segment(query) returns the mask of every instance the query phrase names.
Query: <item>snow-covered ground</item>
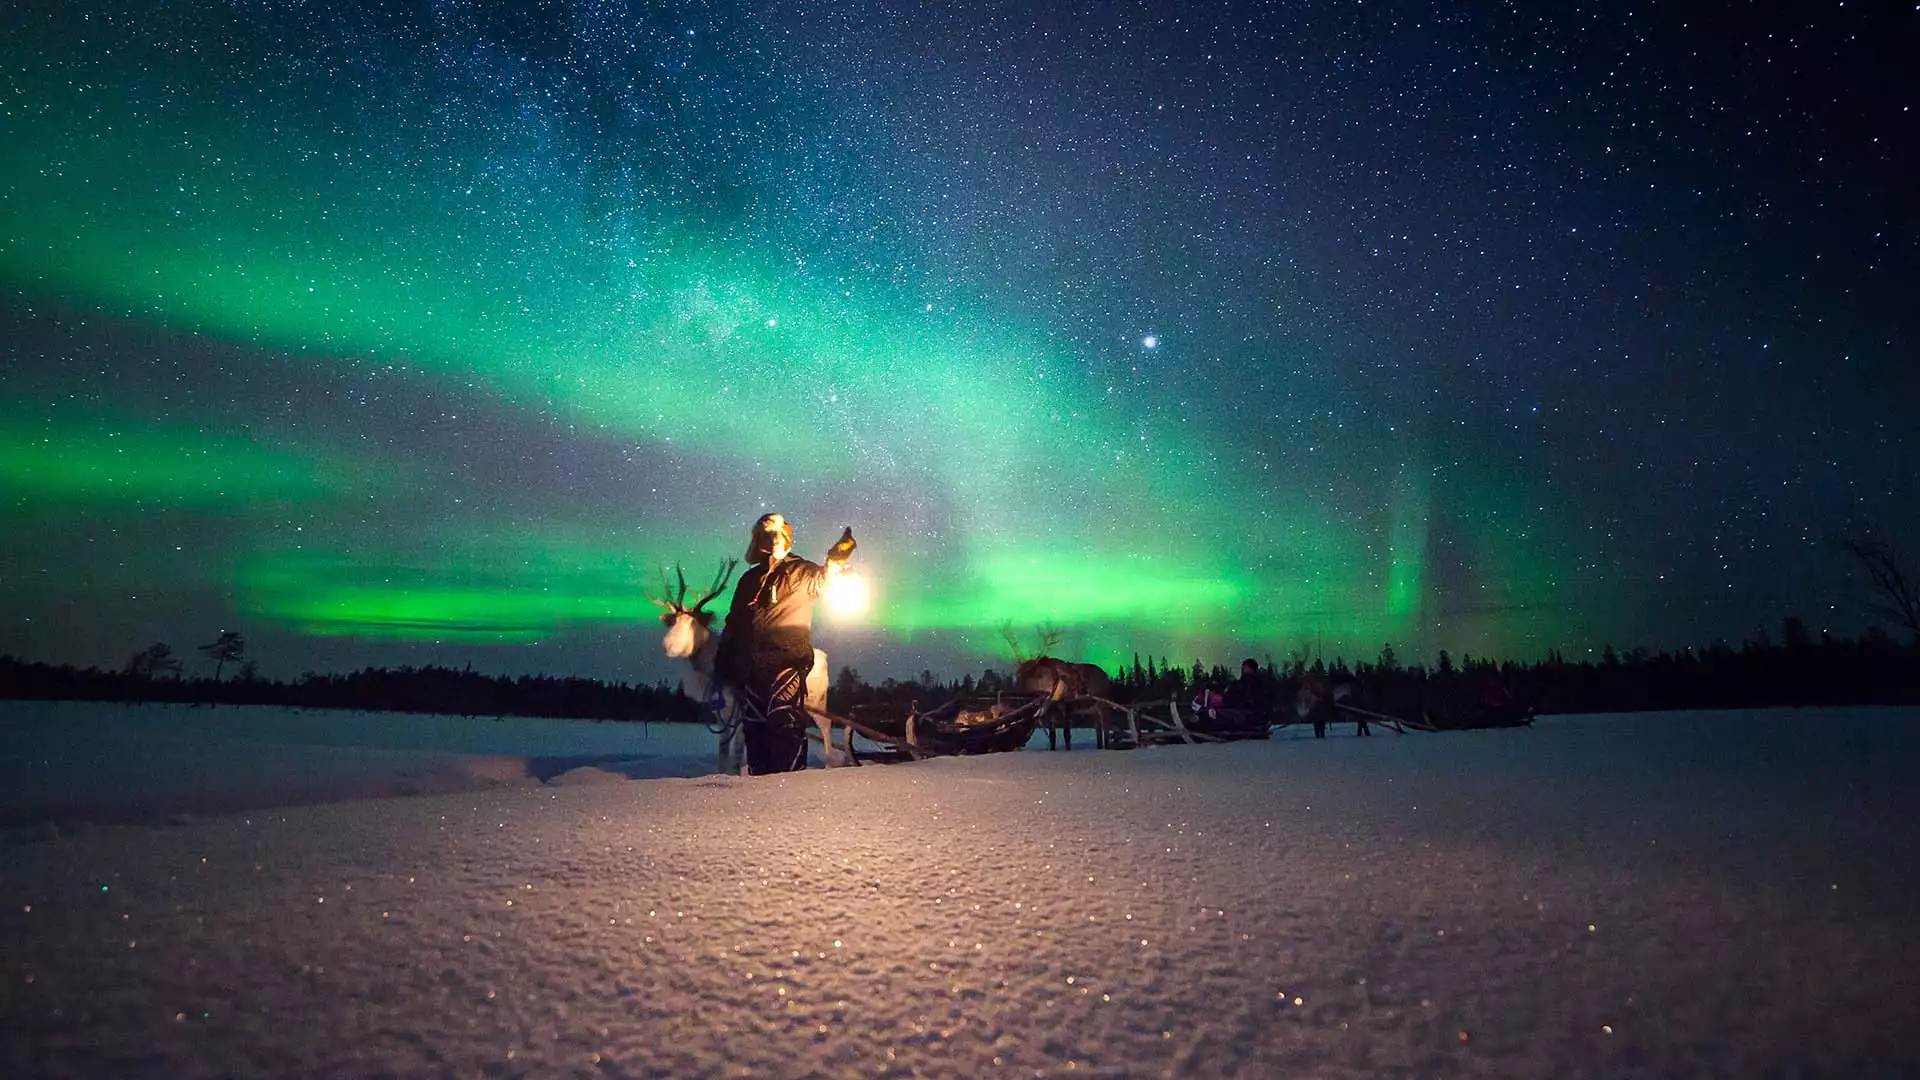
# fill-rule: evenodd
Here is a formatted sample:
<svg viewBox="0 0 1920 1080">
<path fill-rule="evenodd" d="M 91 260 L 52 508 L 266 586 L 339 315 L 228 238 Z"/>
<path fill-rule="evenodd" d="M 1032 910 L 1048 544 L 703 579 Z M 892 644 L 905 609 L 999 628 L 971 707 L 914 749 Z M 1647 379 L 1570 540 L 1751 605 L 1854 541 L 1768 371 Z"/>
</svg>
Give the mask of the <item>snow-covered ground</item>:
<svg viewBox="0 0 1920 1080">
<path fill-rule="evenodd" d="M 760 778 L 622 778 L 710 768 L 706 735 L 653 727 L 402 717 L 353 724 L 337 714 L 9 704 L 0 713 L 11 829 L 0 849 L 0 1077 L 601 1076 L 1887 1077 L 1920 1075 L 1915 809 L 1916 709 L 1545 718 L 1534 730 L 1310 740 L 1117 752 L 1025 753 Z M 468 790 L 197 816 L 216 809 L 322 797 L 329 784 L 299 777 L 316 760 L 343 795 L 396 794 L 395 771 Z"/>
<path fill-rule="evenodd" d="M 715 737 L 699 725 L 618 723 L 520 718 L 485 718 L 260 707 L 130 706 L 107 703 L 0 702 L 0 827 L 50 821 L 138 821 L 319 802 L 542 783 L 576 768 L 630 778 L 703 775 L 714 771 Z"/>
</svg>

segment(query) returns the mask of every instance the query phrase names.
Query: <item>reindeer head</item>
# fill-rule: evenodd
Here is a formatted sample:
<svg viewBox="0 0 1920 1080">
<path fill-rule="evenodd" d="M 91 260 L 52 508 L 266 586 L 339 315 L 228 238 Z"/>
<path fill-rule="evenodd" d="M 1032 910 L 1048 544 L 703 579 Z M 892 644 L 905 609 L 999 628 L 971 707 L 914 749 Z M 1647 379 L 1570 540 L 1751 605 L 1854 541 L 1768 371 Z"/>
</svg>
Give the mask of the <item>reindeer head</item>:
<svg viewBox="0 0 1920 1080">
<path fill-rule="evenodd" d="M 739 560 L 728 560 L 704 594 L 691 605 L 686 603 L 687 587 L 683 571 L 677 563 L 674 571 L 677 588 L 668 581 L 665 570 L 661 571 L 663 595 L 649 598 L 666 610 L 660 618 L 667 631 L 662 640 L 666 656 L 675 659 L 684 659 L 693 655 L 710 635 L 714 614 L 704 607 L 724 590 Z"/>
</svg>

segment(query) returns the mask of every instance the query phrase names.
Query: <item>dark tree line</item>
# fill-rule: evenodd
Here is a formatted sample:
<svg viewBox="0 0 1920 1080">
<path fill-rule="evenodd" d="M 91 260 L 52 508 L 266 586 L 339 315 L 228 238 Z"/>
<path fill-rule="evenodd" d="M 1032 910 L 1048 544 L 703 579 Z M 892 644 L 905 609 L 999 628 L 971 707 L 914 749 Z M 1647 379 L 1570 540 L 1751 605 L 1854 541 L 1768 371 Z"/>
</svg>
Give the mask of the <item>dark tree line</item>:
<svg viewBox="0 0 1920 1080">
<path fill-rule="evenodd" d="M 1665 652 L 1603 650 L 1598 658 L 1570 661 L 1557 652 L 1530 664 L 1439 653 L 1434 665 L 1404 664 L 1389 644 L 1371 663 L 1293 656 L 1279 663 L 1267 656 L 1260 664 L 1280 721 L 1288 720 L 1297 687 L 1308 678 L 1352 685 L 1351 704 L 1399 717 L 1459 717 L 1503 699 L 1531 703 L 1541 714 L 1757 707 L 1920 704 L 1920 638 L 1904 646 L 1877 627 L 1856 640 L 1811 634 L 1799 618 L 1788 618 L 1777 642 L 1762 634 L 1739 645 Z M 118 671 L 50 665 L 0 655 L 0 698 L 263 705 L 494 716 L 507 715 L 618 720 L 693 721 L 702 719 L 696 705 L 671 684 L 635 685 L 576 677 L 487 675 L 444 667 L 369 668 L 343 675 L 307 673 L 292 681 L 265 680 L 230 641 L 226 647 L 202 646 L 219 671 L 228 661 L 240 664 L 235 678 L 189 677 L 169 647 L 157 643 L 137 653 Z M 985 697 L 1014 690 L 1011 675 L 992 669 L 946 681 L 923 669 L 916 678 L 868 683 L 855 668 L 842 667 L 830 687 L 829 708 L 843 714 L 857 706 L 929 708 L 957 697 Z M 1238 674 L 1239 662 L 1177 665 L 1167 658 L 1138 658 L 1113 672 L 1112 700 L 1124 703 L 1189 699 L 1201 685 L 1223 690 Z"/>
<path fill-rule="evenodd" d="M 1400 717 L 1460 717 L 1508 700 L 1532 704 L 1540 713 L 1570 713 L 1815 706 L 1920 704 L 1920 640 L 1904 646 L 1876 627 L 1858 640 L 1811 634 L 1799 618 L 1784 619 L 1778 643 L 1761 634 L 1735 648 L 1724 644 L 1672 652 L 1603 650 L 1597 658 L 1569 661 L 1556 650 L 1538 662 L 1524 663 L 1439 653 L 1433 665 L 1403 663 L 1389 644 L 1373 662 L 1315 659 L 1298 654 L 1283 662 L 1258 657 L 1276 705 L 1276 720 L 1287 721 L 1296 690 L 1308 677 L 1351 684 L 1353 705 Z M 924 671 L 918 679 L 868 684 L 854 668 L 844 667 L 832 683 L 828 704 L 836 713 L 861 705 L 932 707 L 958 696 L 986 696 L 1011 689 L 1011 679 L 993 670 L 945 682 Z M 1238 676 L 1239 662 L 1174 664 L 1166 658 L 1135 657 L 1131 665 L 1112 671 L 1112 698 L 1120 703 L 1190 699 L 1201 685 L 1223 690 Z"/>
<path fill-rule="evenodd" d="M 492 716 L 522 716 L 637 721 L 698 720 L 697 708 L 672 685 L 632 685 L 575 677 L 490 675 L 444 667 L 369 668 L 342 675 L 307 673 L 293 681 L 262 680 L 244 664 L 237 679 L 183 677 L 179 662 L 163 644 L 144 650 L 121 671 L 48 665 L 0 655 L 0 698 L 257 705 Z"/>
</svg>

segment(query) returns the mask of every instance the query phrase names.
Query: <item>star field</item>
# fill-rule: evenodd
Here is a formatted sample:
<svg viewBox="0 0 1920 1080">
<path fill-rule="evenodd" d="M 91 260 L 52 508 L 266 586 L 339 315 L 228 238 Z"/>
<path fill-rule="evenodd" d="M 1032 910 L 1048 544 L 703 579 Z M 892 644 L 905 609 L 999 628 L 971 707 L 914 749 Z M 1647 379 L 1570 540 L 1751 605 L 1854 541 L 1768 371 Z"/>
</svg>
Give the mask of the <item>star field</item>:
<svg viewBox="0 0 1920 1080">
<path fill-rule="evenodd" d="M 647 679 L 667 673 L 645 592 L 674 561 L 702 580 L 767 509 L 787 514 L 813 557 L 850 522 L 875 598 L 867 615 L 821 631 L 833 659 L 872 674 L 1003 662 L 1000 625 L 1052 625 L 1087 659 L 1377 654 L 1509 656 L 1739 640 L 1797 613 L 1817 629 L 1854 633 L 1864 621 L 1831 533 L 1865 523 L 1914 536 L 1916 280 L 1914 7 L 1584 3 L 1535 13 L 1507 3 L 790 4 L 554 2 L 545 4 L 27 4 L 0 40 L 0 530 L 0 652 L 110 666 L 154 639 L 186 646 L 242 627 L 267 672 L 420 661 Z"/>
</svg>

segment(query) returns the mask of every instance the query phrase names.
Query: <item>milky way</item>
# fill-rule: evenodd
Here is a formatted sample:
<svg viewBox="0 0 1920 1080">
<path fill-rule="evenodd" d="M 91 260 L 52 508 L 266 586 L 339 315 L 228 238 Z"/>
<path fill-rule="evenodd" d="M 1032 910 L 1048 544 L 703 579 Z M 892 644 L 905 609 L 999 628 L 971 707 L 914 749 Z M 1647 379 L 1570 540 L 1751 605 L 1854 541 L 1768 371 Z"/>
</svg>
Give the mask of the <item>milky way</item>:
<svg viewBox="0 0 1920 1080">
<path fill-rule="evenodd" d="M 675 562 L 704 582 L 764 510 L 785 512 L 813 556 L 852 523 L 875 606 L 820 633 L 836 660 L 873 675 L 1004 662 L 1003 630 L 1058 629 L 1065 649 L 1095 660 L 1298 655 L 1507 656 L 1741 640 L 1795 614 L 1840 633 L 1865 624 L 1833 533 L 1866 525 L 1920 536 L 1915 510 L 1916 85 L 1904 58 L 1920 12 L 1832 5 L 1701 19 L 1649 3 L 1526 15 L 1502 4 L 886 4 L 27 4 L 0 38 L 0 528 L 0 651 L 110 665 L 154 639 L 187 647 L 239 627 L 269 673 L 370 662 L 431 662 L 648 679 L 664 673 L 647 593 Z"/>
</svg>

